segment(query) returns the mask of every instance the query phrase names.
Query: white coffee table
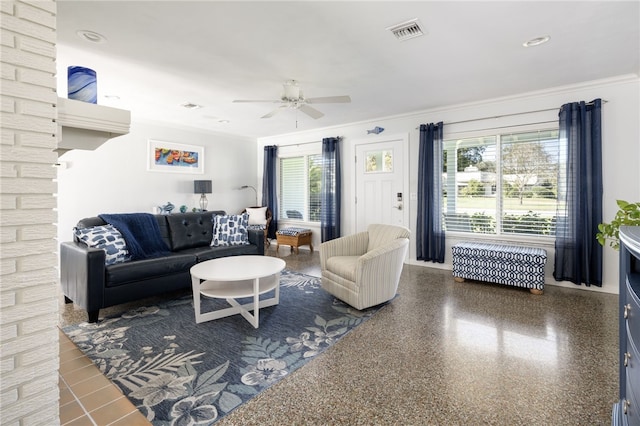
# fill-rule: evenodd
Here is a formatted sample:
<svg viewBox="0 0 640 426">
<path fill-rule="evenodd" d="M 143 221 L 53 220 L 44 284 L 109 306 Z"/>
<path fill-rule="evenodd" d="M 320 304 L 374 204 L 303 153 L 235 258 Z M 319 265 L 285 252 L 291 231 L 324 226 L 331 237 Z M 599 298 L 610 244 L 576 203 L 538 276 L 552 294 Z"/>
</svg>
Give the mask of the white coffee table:
<svg viewBox="0 0 640 426">
<path fill-rule="evenodd" d="M 280 273 L 286 265 L 282 259 L 273 257 L 256 255 L 240 255 L 213 259 L 199 263 L 191 268 L 193 295 L 196 324 L 233 315 L 240 314 L 257 329 L 259 325 L 259 309 L 279 304 L 279 283 Z M 201 295 L 212 298 L 225 299 L 232 307 L 201 313 Z M 259 300 L 259 295 L 274 290 L 274 297 L 267 299 Z M 236 298 L 253 297 L 253 302 L 240 305 Z M 248 312 L 253 310 L 253 315 Z"/>
</svg>

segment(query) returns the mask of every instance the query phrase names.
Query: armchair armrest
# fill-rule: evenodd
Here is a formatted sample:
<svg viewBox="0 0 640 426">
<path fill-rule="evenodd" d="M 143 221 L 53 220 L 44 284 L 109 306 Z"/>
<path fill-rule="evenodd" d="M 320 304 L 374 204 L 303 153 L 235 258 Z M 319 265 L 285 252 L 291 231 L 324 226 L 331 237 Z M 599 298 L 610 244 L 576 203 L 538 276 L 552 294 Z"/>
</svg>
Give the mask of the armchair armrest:
<svg viewBox="0 0 640 426">
<path fill-rule="evenodd" d="M 106 255 L 103 249 L 90 248 L 80 242 L 62 242 L 60 246 L 60 255 L 61 285 L 65 296 L 88 312 L 97 311 L 103 307 L 105 279 L 105 261 Z"/>
<path fill-rule="evenodd" d="M 393 282 L 397 283 L 402 269 L 409 243 L 409 239 L 404 238 L 400 238 L 366 253 L 358 259 L 356 270 L 356 286 L 360 283 L 367 283 L 367 285 L 374 285 L 388 286 L 388 283 Z"/>
<path fill-rule="evenodd" d="M 322 243 L 320 247 L 320 254 L 321 266 L 323 270 L 326 269 L 326 262 L 328 258 L 335 256 L 360 256 L 367 252 L 368 244 L 368 232 L 361 232 L 358 233 L 338 238 Z"/>
</svg>

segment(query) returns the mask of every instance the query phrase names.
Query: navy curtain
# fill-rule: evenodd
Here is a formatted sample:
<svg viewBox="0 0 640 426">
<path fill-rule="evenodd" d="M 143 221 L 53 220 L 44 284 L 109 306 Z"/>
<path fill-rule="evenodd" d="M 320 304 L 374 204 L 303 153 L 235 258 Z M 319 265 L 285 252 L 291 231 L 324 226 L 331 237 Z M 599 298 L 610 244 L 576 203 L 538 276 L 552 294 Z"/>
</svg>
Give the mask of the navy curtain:
<svg viewBox="0 0 640 426">
<path fill-rule="evenodd" d="M 602 247 L 597 241 L 598 224 L 602 222 L 602 195 L 603 191 L 602 174 L 601 121 L 601 100 L 597 99 L 589 103 L 582 102 L 565 104 L 561 108 L 559 114 L 559 138 L 561 159 L 566 157 L 566 166 L 560 170 L 558 181 L 558 204 L 555 247 L 554 278 L 559 281 L 564 280 L 579 284 L 602 286 Z"/>
<path fill-rule="evenodd" d="M 277 177 L 276 173 L 277 167 L 277 146 L 264 146 L 264 166 L 262 192 L 262 206 L 268 206 L 272 212 L 272 217 L 267 234 L 268 238 L 276 238 L 277 224 L 279 215 L 278 214 L 277 189 Z"/>
<path fill-rule="evenodd" d="M 417 260 L 430 261 L 444 264 L 445 250 L 445 234 L 442 224 L 442 207 L 443 139 L 443 122 L 420 125 L 418 169 L 418 195 L 416 236 Z"/>
<path fill-rule="evenodd" d="M 324 138 L 322 142 L 322 160 L 323 167 L 321 189 L 321 211 L 320 215 L 321 225 L 321 242 L 329 241 L 340 236 L 341 185 L 340 155 L 339 150 L 339 138 Z"/>
</svg>

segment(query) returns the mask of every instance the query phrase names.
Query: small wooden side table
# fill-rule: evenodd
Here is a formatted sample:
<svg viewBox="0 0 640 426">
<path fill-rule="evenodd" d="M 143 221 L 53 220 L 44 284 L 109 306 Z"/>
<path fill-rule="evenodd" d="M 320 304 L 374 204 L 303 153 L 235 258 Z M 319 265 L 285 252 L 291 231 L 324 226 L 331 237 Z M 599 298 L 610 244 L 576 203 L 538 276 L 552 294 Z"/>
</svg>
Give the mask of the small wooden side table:
<svg viewBox="0 0 640 426">
<path fill-rule="evenodd" d="M 297 255 L 299 246 L 308 245 L 313 253 L 312 238 L 312 232 L 310 229 L 302 228 L 295 228 L 291 227 L 282 229 L 276 232 L 276 237 L 277 241 L 276 252 L 278 252 L 280 245 L 289 245 L 292 252 L 294 248 Z"/>
</svg>

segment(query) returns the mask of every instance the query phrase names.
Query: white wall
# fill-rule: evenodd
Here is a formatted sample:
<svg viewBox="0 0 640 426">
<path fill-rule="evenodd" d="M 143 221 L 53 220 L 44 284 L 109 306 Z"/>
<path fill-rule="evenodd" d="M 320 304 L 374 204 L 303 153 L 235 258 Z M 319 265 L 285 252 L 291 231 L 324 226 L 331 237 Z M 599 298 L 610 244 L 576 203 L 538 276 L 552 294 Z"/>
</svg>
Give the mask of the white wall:
<svg viewBox="0 0 640 426">
<path fill-rule="evenodd" d="M 230 213 L 239 213 L 242 209 L 255 203 L 255 194 L 251 189 L 237 190 L 242 185 L 256 186 L 256 161 L 255 139 L 206 132 L 193 129 L 164 127 L 154 123 L 140 123 L 132 120 L 131 133 L 110 140 L 94 151 L 74 150 L 68 152 L 59 157 L 58 180 L 58 236 L 60 241 L 72 240 L 72 230 L 79 219 L 105 213 L 154 212 L 154 207 L 171 202 L 176 206 L 176 213 L 181 205 L 187 205 L 189 210 L 199 206 L 199 195 L 193 193 L 193 180 L 212 179 L 213 194 L 208 194 L 208 210 L 224 210 Z M 200 146 L 204 147 L 204 174 L 172 173 L 147 170 L 147 139 Z"/>
<path fill-rule="evenodd" d="M 409 188 L 404 192 L 417 193 L 417 181 L 419 138 L 418 125 L 427 123 L 443 121 L 445 138 L 462 135 L 469 131 L 506 126 L 514 126 L 541 121 L 557 122 L 559 107 L 566 102 L 589 101 L 598 98 L 606 100 L 602 113 L 603 131 L 604 221 L 611 221 L 617 209 L 615 200 L 640 201 L 640 87 L 640 81 L 637 76 L 622 76 L 617 78 L 491 100 L 472 104 L 447 106 L 438 109 L 318 130 L 258 139 L 257 153 L 258 157 L 257 172 L 261 183 L 263 146 L 268 145 L 286 146 L 316 141 L 332 136 L 342 136 L 343 194 L 342 207 L 343 235 L 353 233 L 354 206 L 353 167 L 354 141 L 360 142 L 364 139 L 379 140 L 379 136 L 409 134 L 410 166 L 405 172 L 409 175 Z M 609 248 L 604 249 L 604 272 L 602 288 L 580 286 L 579 288 L 612 293 L 618 293 L 618 253 Z M 447 256 L 443 265 L 416 261 L 415 238 L 410 245 L 409 263 L 432 267 L 451 269 L 450 247 L 457 242 L 454 234 L 449 232 L 447 240 Z M 553 278 L 553 241 L 540 245 L 547 250 L 546 283 L 561 286 L 578 287 L 572 283 L 556 282 Z M 416 204 L 406 197 L 410 212 L 409 227 L 415 232 L 416 216 Z M 375 126 L 383 127 L 386 131 L 378 136 L 366 134 L 366 130 Z M 447 125 L 451 123 L 481 118 L 490 117 L 484 120 Z M 314 246 L 319 246 L 319 232 L 314 232 Z M 497 119 L 493 117 L 526 112 L 525 114 Z"/>
<path fill-rule="evenodd" d="M 0 222 L 0 423 L 4 425 L 54 425 L 59 423 L 58 386 L 58 325 L 57 270 L 54 183 L 57 139 L 55 78 L 56 20 L 56 2 L 43 0 L 35 2 L 0 1 L 0 26 L 2 30 L 1 81 L 0 88 L 2 103 L 2 128 L 0 180 L 1 193 Z"/>
</svg>

